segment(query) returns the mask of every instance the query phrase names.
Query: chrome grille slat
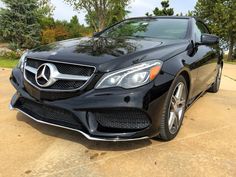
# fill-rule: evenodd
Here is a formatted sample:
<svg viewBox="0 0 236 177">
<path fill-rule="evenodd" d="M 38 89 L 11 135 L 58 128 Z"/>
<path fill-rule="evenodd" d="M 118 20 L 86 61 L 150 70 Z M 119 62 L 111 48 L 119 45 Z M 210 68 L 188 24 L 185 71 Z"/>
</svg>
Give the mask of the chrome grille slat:
<svg viewBox="0 0 236 177">
<path fill-rule="evenodd" d="M 24 77 L 26 81 L 36 88 L 40 90 L 47 91 L 73 91 L 78 90 L 82 88 L 89 82 L 93 75 L 95 71 L 95 67 L 91 66 L 76 64 L 61 62 L 56 61 L 52 61 L 33 59 L 28 59 L 27 57 L 24 69 Z M 56 66 L 57 67 L 59 67 L 60 71 L 58 70 L 53 73 L 52 74 L 56 81 L 52 86 L 44 88 L 40 87 L 37 83 L 34 78 L 37 73 L 38 68 L 34 68 L 46 63 L 50 63 Z M 65 72 L 66 73 L 61 73 L 61 72 Z"/>
<path fill-rule="evenodd" d="M 25 70 L 26 70 L 34 74 L 38 73 L 37 72 L 37 69 L 29 66 L 25 66 Z"/>
<path fill-rule="evenodd" d="M 57 73 L 55 77 L 56 79 L 61 80 L 77 80 L 86 81 L 91 78 L 86 76 L 81 76 L 71 75 L 65 74 Z"/>
</svg>

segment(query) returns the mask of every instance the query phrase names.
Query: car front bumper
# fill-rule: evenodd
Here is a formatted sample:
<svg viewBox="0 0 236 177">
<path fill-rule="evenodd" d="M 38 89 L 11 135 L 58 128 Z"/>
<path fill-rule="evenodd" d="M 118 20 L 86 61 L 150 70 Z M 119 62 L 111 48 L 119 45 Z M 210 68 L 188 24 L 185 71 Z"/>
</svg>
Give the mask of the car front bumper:
<svg viewBox="0 0 236 177">
<path fill-rule="evenodd" d="M 173 76 L 166 74 L 160 75 L 158 80 L 145 86 L 130 90 L 119 88 L 114 88 L 97 90 L 92 89 L 83 93 L 77 94 L 75 92 L 74 96 L 67 96 L 63 98 L 53 100 L 39 99 L 40 91 L 37 91 L 24 80 L 22 73 L 17 67 L 12 72 L 10 80 L 17 91 L 15 95 L 13 96 L 9 108 L 18 110 L 37 122 L 76 131 L 82 134 L 87 138 L 91 140 L 110 141 L 127 141 L 145 139 L 158 135 L 159 131 L 160 119 L 162 112 L 163 105 L 165 101 L 167 93 L 173 79 Z M 34 94 L 38 92 L 39 94 Z"/>
</svg>

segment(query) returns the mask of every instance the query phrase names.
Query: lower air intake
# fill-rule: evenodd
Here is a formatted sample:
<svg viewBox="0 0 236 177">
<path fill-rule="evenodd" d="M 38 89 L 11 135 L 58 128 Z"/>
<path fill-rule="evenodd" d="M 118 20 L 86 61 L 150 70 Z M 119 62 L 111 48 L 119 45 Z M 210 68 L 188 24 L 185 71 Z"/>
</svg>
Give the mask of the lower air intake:
<svg viewBox="0 0 236 177">
<path fill-rule="evenodd" d="M 20 98 L 17 103 L 16 107 L 28 114 L 32 116 L 36 119 L 40 121 L 48 122 L 49 123 L 56 124 L 61 126 L 65 126 L 76 129 L 83 129 L 82 125 L 81 124 L 78 120 L 78 118 L 74 116 L 75 115 L 66 110 L 59 108 L 50 107 L 43 104 L 38 103 L 22 98 Z"/>
<path fill-rule="evenodd" d="M 137 110 L 129 110 L 123 109 L 125 110 L 115 110 L 103 111 L 99 111 L 93 112 L 97 121 L 102 127 L 118 129 L 129 129 L 138 130 L 146 128 L 150 125 L 150 121 L 147 115 L 143 111 Z"/>
</svg>

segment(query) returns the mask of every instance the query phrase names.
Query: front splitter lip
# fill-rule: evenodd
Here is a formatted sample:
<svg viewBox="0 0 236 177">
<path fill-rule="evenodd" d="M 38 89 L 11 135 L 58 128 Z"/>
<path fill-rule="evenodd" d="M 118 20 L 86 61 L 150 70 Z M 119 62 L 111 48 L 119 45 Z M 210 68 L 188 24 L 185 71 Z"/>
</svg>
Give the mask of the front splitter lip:
<svg viewBox="0 0 236 177">
<path fill-rule="evenodd" d="M 58 127 L 74 131 L 81 133 L 83 136 L 90 140 L 95 141 L 113 142 L 117 142 L 134 141 L 147 139 L 151 138 L 147 136 L 136 138 L 127 139 L 125 138 L 101 138 L 93 137 L 87 134 L 82 131 L 75 129 L 59 125 L 50 123 L 43 121 L 37 119 L 28 114 L 21 110 L 17 108 L 15 108 L 10 104 L 9 106 L 10 110 L 17 110 L 30 118 L 35 121 L 39 123 L 48 125 L 56 127 Z"/>
</svg>

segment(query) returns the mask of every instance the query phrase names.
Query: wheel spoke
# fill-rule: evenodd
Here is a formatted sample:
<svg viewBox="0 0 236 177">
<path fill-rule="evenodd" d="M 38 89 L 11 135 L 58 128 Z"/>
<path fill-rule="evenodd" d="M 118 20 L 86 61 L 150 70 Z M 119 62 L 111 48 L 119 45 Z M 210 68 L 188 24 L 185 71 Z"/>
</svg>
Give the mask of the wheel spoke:
<svg viewBox="0 0 236 177">
<path fill-rule="evenodd" d="M 174 94 L 172 97 L 172 101 L 174 102 L 174 105 L 178 100 L 175 96 Z"/>
<path fill-rule="evenodd" d="M 175 130 L 177 130 L 179 126 L 179 122 L 180 122 L 178 115 L 174 116 L 176 117 L 175 120 L 174 124 L 175 126 Z"/>
<path fill-rule="evenodd" d="M 179 120 L 181 120 L 183 112 L 183 107 L 179 107 L 181 108 L 178 108 L 174 111 L 176 111 L 176 114 Z"/>
<path fill-rule="evenodd" d="M 184 86 L 181 82 L 177 88 L 177 90 L 175 96 L 177 99 L 178 100 L 180 100 L 182 96 L 184 90 Z"/>
<path fill-rule="evenodd" d="M 174 108 L 177 101 L 176 97 L 173 95 L 171 100 L 171 104 L 172 108 Z"/>
<path fill-rule="evenodd" d="M 169 129 L 171 130 L 175 124 L 177 117 L 175 113 L 171 111 L 170 114 L 169 120 L 168 123 Z"/>
</svg>

